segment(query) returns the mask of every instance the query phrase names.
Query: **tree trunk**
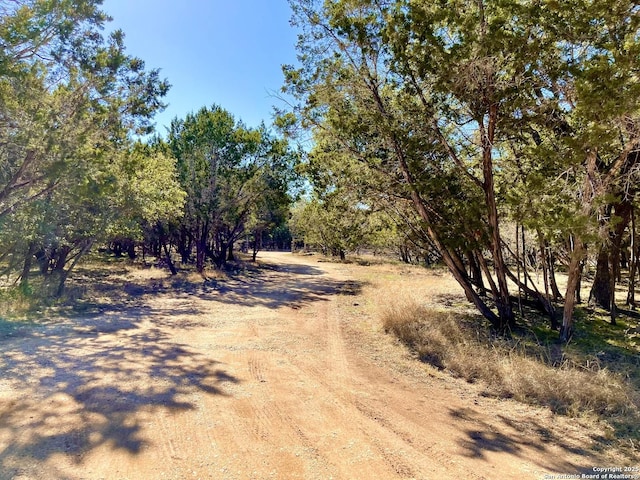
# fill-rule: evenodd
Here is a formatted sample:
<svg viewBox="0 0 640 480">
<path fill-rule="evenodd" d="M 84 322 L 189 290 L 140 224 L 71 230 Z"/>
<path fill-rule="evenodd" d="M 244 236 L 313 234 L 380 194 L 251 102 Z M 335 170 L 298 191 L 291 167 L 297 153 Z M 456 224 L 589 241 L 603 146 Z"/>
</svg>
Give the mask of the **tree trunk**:
<svg viewBox="0 0 640 480">
<path fill-rule="evenodd" d="M 521 270 L 520 259 L 519 225 L 516 221 L 516 231 L 515 235 L 516 243 L 516 253 L 515 260 L 516 258 L 517 276 L 518 298 L 518 310 L 521 317 L 525 316 L 524 315 L 522 304 L 522 291 L 520 277 Z"/>
<path fill-rule="evenodd" d="M 198 237 L 195 242 L 196 250 L 196 269 L 198 273 L 203 274 L 204 272 L 205 263 L 207 251 L 208 229 L 206 224 L 198 227 Z"/>
<path fill-rule="evenodd" d="M 68 256 L 71 251 L 71 247 L 67 245 L 63 245 L 56 250 L 55 256 L 55 260 L 54 265 L 52 270 L 55 272 L 63 271 L 67 261 Z"/>
<path fill-rule="evenodd" d="M 523 290 L 528 297 L 535 299 L 541 311 L 549 316 L 551 324 L 551 328 L 555 330 L 559 327 L 557 322 L 555 309 L 552 303 L 548 301 L 544 294 L 538 291 L 533 282 L 531 282 L 532 288 L 522 283 L 511 271 L 507 270 L 507 276 Z"/>
<path fill-rule="evenodd" d="M 624 200 L 614 205 L 615 218 L 619 219 L 613 231 L 611 246 L 610 263 L 611 272 L 610 277 L 611 286 L 610 287 L 610 314 L 611 324 L 616 325 L 616 320 L 617 310 L 615 298 L 616 288 L 616 280 L 620 278 L 621 274 L 621 259 L 622 242 L 625 231 L 630 222 L 633 206 L 630 200 Z"/>
<path fill-rule="evenodd" d="M 578 304 L 582 303 L 581 296 L 581 282 L 583 274 L 585 264 L 585 260 L 582 260 L 579 265 L 578 279 L 575 291 L 575 302 Z"/>
<path fill-rule="evenodd" d="M 439 251 L 441 251 L 443 260 L 456 280 L 464 290 L 468 300 L 472 302 L 484 317 L 491 323 L 493 328 L 499 331 L 505 331 L 505 326 L 498 315 L 494 313 L 474 290 L 473 285 L 467 275 L 465 270 L 460 270 L 453 259 L 449 251 L 442 245 Z M 441 245 L 433 231 L 429 228 L 432 239 Z"/>
<path fill-rule="evenodd" d="M 580 238 L 575 237 L 574 248 L 572 252 L 567 274 L 568 274 L 568 280 L 563 313 L 563 320 L 560 332 L 560 341 L 567 343 L 573 332 L 573 315 L 576 298 L 576 292 L 580 277 L 580 264 L 584 259 L 586 254 L 586 250 Z"/>
<path fill-rule="evenodd" d="M 610 276 L 610 302 L 609 300 L 610 308 L 610 322 L 612 325 L 616 325 L 616 321 L 617 309 L 615 302 L 615 292 L 616 278 L 615 274 L 616 266 L 616 255 L 612 254 L 610 257 L 610 267 L 611 271 Z"/>
<path fill-rule="evenodd" d="M 563 314 L 563 320 L 560 332 L 560 340 L 566 343 L 570 338 L 573 331 L 573 315 L 576 299 L 576 293 L 580 280 L 582 271 L 581 264 L 585 260 L 587 252 L 586 247 L 579 235 L 575 235 L 573 241 L 574 244 L 570 259 L 567 275 L 568 275 Z M 598 177 L 597 166 L 597 149 L 591 147 L 587 153 L 585 165 L 585 175 L 581 191 L 582 197 L 581 214 L 587 216 L 591 214 L 593 210 L 593 202 L 599 192 L 602 188 L 601 181 Z"/>
<path fill-rule="evenodd" d="M 484 294 L 486 291 L 483 279 L 482 272 L 478 259 L 476 252 L 469 250 L 466 254 L 468 259 L 470 274 L 470 278 L 471 282 L 475 285 L 480 294 Z"/>
<path fill-rule="evenodd" d="M 548 258 L 548 266 L 550 285 L 554 300 L 560 301 L 563 299 L 558 286 L 555 274 L 555 255 L 549 251 Z"/>
<path fill-rule="evenodd" d="M 256 260 L 257 254 L 259 250 L 262 246 L 262 230 L 261 230 L 254 232 L 254 239 L 252 253 L 252 261 L 255 262 Z"/>
<path fill-rule="evenodd" d="M 602 307 L 611 312 L 611 323 L 615 324 L 616 311 L 615 300 L 615 293 L 616 275 L 620 267 L 620 253 L 623 235 L 630 221 L 631 216 L 632 206 L 629 201 L 623 201 L 614 205 L 610 205 L 607 210 L 613 212 L 612 217 L 617 219 L 615 227 L 609 234 L 606 245 L 603 245 L 599 251 L 596 270 L 596 274 L 590 295 L 590 302 Z"/>
<path fill-rule="evenodd" d="M 499 221 L 495 193 L 492 155 L 496 124 L 497 124 L 498 108 L 497 104 L 491 104 L 489 108 L 488 125 L 485 132 L 483 121 L 479 121 L 482 134 L 483 162 L 483 173 L 484 179 L 483 186 L 487 208 L 488 222 L 490 230 L 494 268 L 498 283 L 499 291 L 495 301 L 499 317 L 502 324 L 501 329 L 514 326 L 515 322 L 506 279 L 506 268 L 502 252 L 502 244 L 499 226 Z"/>
<path fill-rule="evenodd" d="M 25 256 L 23 267 L 20 277 L 19 276 L 21 289 L 26 289 L 28 285 L 29 281 L 29 276 L 34 255 L 36 247 L 34 242 L 30 242 L 27 253 Z"/>
<path fill-rule="evenodd" d="M 66 280 L 71 272 L 75 267 L 79 260 L 90 250 L 93 245 L 94 241 L 89 239 L 83 241 L 84 244 L 80 250 L 75 256 L 70 266 L 65 270 L 62 268 L 58 270 L 57 265 L 55 270 L 59 279 L 58 286 L 56 293 L 56 297 L 61 297 L 64 292 Z M 68 255 L 71 251 L 70 246 L 65 255 L 65 264 L 67 260 Z"/>
<path fill-rule="evenodd" d="M 635 216 L 635 208 L 632 206 L 630 217 L 631 225 L 630 233 L 631 239 L 631 255 L 629 267 L 629 280 L 626 304 L 630 306 L 631 309 L 635 309 L 635 291 L 636 277 L 638 265 L 638 257 L 640 252 L 638 248 L 636 233 Z"/>
<path fill-rule="evenodd" d="M 137 257 L 136 248 L 136 242 L 133 240 L 129 239 L 127 243 L 127 251 L 128 257 L 132 260 L 133 260 Z"/>
<path fill-rule="evenodd" d="M 192 238 L 188 231 L 182 226 L 177 247 L 177 249 L 181 257 L 181 261 L 182 265 L 190 263 L 191 259 L 192 248 L 191 243 Z"/>
<path fill-rule="evenodd" d="M 477 259 L 486 277 L 489 284 L 490 289 L 494 298 L 496 298 L 499 294 L 498 287 L 495 282 L 492 275 L 486 260 L 482 254 L 477 255 Z"/>
<path fill-rule="evenodd" d="M 39 269 L 42 276 L 47 276 L 50 266 L 51 260 L 45 249 L 43 248 L 35 253 L 36 259 L 39 265 Z"/>
<path fill-rule="evenodd" d="M 521 230 L 522 252 L 522 266 L 524 274 L 524 286 L 527 287 L 527 282 L 528 278 L 527 271 L 527 257 L 526 252 L 527 252 L 526 248 L 525 229 L 524 225 L 522 225 Z"/>
<path fill-rule="evenodd" d="M 164 240 L 161 240 L 163 250 L 164 250 L 165 254 L 165 258 L 168 266 L 172 275 L 176 275 L 178 273 L 176 268 L 172 260 L 171 256 L 170 249 L 167 245 L 167 244 Z"/>
<path fill-rule="evenodd" d="M 416 188 L 416 183 L 407 162 L 404 150 L 396 137 L 392 136 L 392 147 L 400 165 L 403 177 L 410 189 L 411 200 L 419 216 L 426 224 L 426 233 L 441 255 L 444 262 L 456 280 L 464 290 L 467 297 L 476 307 L 485 318 L 490 321 L 493 327 L 501 331 L 505 331 L 505 324 L 514 319 L 512 310 L 510 317 L 503 305 L 499 310 L 499 317 L 491 310 L 475 291 L 464 268 L 460 269 L 453 258 L 452 253 L 440 240 L 439 236 L 432 227 L 432 219 L 426 204 Z M 387 113 L 379 91 L 376 86 L 370 90 L 374 96 L 379 111 L 386 117 Z M 443 135 L 439 135 L 440 140 L 454 160 L 457 156 L 455 151 L 451 149 Z M 488 143 L 492 143 L 495 126 L 495 121 L 491 125 Z M 433 121 L 435 129 L 440 131 L 435 117 Z M 494 121 L 497 115 L 497 105 L 493 117 Z M 491 188 L 493 180 L 492 171 L 491 172 Z M 496 212 L 494 196 L 493 208 Z M 499 235 L 499 231 L 494 231 Z M 506 314 L 507 318 L 502 317 Z"/>
<path fill-rule="evenodd" d="M 596 305 L 610 311 L 611 293 L 611 287 L 612 283 L 610 278 L 611 274 L 609 262 L 609 251 L 607 246 L 602 245 L 599 251 L 596 266 L 596 273 L 589 296 L 589 303 L 592 305 Z"/>
<path fill-rule="evenodd" d="M 542 267 L 543 273 L 543 277 L 545 293 L 545 299 L 547 304 L 551 307 L 552 305 L 549 286 L 549 276 L 547 248 L 546 242 L 543 237 L 540 230 L 538 228 L 537 232 L 540 251 L 540 262 Z"/>
<path fill-rule="evenodd" d="M 116 258 L 118 258 L 122 257 L 122 244 L 120 240 L 113 242 L 111 245 L 111 249 Z"/>
<path fill-rule="evenodd" d="M 417 211 L 420 216 L 427 224 L 426 229 L 427 234 L 442 256 L 443 261 L 456 280 L 464 290 L 467 298 L 491 324 L 493 328 L 499 331 L 504 331 L 505 327 L 504 323 L 501 318 L 494 313 L 480 297 L 474 289 L 465 269 L 460 269 L 450 252 L 440 240 L 440 238 L 430 225 L 430 215 L 422 199 L 416 189 L 411 189 L 411 198 Z M 413 181 L 403 157 L 400 157 L 401 163 L 405 177 L 408 181 L 409 185 L 414 185 Z"/>
</svg>

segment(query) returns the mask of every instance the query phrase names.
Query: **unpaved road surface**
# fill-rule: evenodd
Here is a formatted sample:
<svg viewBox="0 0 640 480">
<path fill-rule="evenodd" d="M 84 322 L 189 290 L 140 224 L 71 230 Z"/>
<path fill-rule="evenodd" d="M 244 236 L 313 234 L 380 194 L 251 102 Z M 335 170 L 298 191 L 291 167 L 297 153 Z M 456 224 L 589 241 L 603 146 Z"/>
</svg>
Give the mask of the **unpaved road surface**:
<svg viewBox="0 0 640 480">
<path fill-rule="evenodd" d="M 122 295 L 139 290 L 140 302 L 82 318 L 64 318 L 0 339 L 0 479 L 542 479 L 547 472 L 565 473 L 588 472 L 601 461 L 590 453 L 585 432 L 568 420 L 553 430 L 549 413 L 468 393 L 461 385 L 425 373 L 425 368 L 411 360 L 403 348 L 374 327 L 375 321 L 358 311 L 362 285 L 352 279 L 348 266 L 320 263 L 315 258 L 265 252 L 261 259 L 272 267 L 181 293 L 159 287 L 150 295 L 146 286 L 127 285 Z"/>
</svg>

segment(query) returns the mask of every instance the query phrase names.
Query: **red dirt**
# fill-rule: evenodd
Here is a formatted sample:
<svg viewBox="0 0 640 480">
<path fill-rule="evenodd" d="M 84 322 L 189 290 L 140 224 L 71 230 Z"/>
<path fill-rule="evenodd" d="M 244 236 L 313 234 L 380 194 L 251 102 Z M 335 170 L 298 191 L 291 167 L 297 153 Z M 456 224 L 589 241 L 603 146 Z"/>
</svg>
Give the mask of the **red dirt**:
<svg viewBox="0 0 640 480">
<path fill-rule="evenodd" d="M 436 375 L 410 358 L 405 349 L 383 333 L 364 307 L 361 286 L 351 275 L 356 267 L 317 262 L 316 258 L 267 253 L 260 257 L 274 267 L 182 293 L 164 290 L 141 298 L 139 304 L 107 310 L 97 317 L 59 319 L 0 340 L 0 479 L 457 479 L 542 479 L 546 473 L 588 473 L 605 461 L 588 451 L 594 433 L 568 419 L 554 417 L 546 410 L 482 397 L 472 386 Z"/>
</svg>

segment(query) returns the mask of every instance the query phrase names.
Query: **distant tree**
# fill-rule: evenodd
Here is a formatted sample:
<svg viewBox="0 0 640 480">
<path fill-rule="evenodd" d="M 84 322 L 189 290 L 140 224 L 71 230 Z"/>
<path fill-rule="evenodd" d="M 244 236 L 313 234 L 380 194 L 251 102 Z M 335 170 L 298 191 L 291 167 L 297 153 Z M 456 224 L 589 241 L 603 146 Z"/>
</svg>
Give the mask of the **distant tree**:
<svg viewBox="0 0 640 480">
<path fill-rule="evenodd" d="M 210 258 L 218 268 L 233 258 L 234 243 L 244 236 L 248 228 L 260 229 L 266 226 L 272 213 L 290 202 L 288 194 L 289 180 L 296 157 L 285 142 L 271 136 L 263 125 L 256 129 L 247 128 L 240 122 L 236 122 L 230 113 L 217 106 L 213 106 L 188 115 L 184 120 L 175 119 L 172 124 L 168 142 L 177 161 L 181 184 L 187 195 L 184 217 L 182 221 L 179 249 L 185 261 L 191 257 L 191 248 L 195 248 L 197 271 L 204 272 L 206 258 Z"/>
</svg>

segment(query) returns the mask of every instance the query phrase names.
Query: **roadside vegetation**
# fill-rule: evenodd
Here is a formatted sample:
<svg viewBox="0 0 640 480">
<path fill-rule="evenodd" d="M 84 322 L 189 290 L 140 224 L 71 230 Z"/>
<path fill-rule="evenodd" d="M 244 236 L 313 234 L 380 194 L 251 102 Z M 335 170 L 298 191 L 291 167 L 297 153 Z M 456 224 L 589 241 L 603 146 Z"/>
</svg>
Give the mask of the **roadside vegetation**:
<svg viewBox="0 0 640 480">
<path fill-rule="evenodd" d="M 625 349 L 611 347 L 597 352 L 583 346 L 598 337 L 597 333 L 585 329 L 581 332 L 582 342 L 568 346 L 563 352 L 556 352 L 557 347 L 537 338 L 533 331 L 514 332 L 508 337 L 492 337 L 477 329 L 475 320 L 457 316 L 449 311 L 435 310 L 414 304 L 392 305 L 383 316 L 384 328 L 413 349 L 421 360 L 471 382 L 479 381 L 486 384 L 488 394 L 549 407 L 555 412 L 573 415 L 591 413 L 608 417 L 623 415 L 637 411 L 638 405 L 632 387 L 639 387 L 638 358 L 630 348 L 624 357 L 618 352 Z"/>
<path fill-rule="evenodd" d="M 548 408 L 556 414 L 598 421 L 607 426 L 608 436 L 601 439 L 603 447 L 613 447 L 626 452 L 630 458 L 637 456 L 640 443 L 640 317 L 634 312 L 621 313 L 616 326 L 611 326 L 605 311 L 590 308 L 585 305 L 578 307 L 579 320 L 571 342 L 561 344 L 543 316 L 530 309 L 525 310 L 526 316 L 519 319 L 519 327 L 506 334 L 498 334 L 483 326 L 477 314 L 468 308 L 460 291 L 450 282 L 443 281 L 442 272 L 420 274 L 400 272 L 397 267 L 387 270 L 386 278 L 380 272 L 368 274 L 382 279 L 376 281 L 378 294 L 377 316 L 384 331 L 398 338 L 416 358 L 449 376 L 462 379 L 477 386 L 482 395 L 505 399 Z"/>
<path fill-rule="evenodd" d="M 626 303 L 633 306 L 639 254 L 635 223 L 640 165 L 640 85 L 637 65 L 640 25 L 636 1 L 617 1 L 614 6 L 577 0 L 561 5 L 556 2 L 483 1 L 430 2 L 402 0 L 397 2 L 292 0 L 293 22 L 301 31 L 298 44 L 299 64 L 285 67 L 286 91 L 298 100 L 290 112 L 283 113 L 282 122 L 294 134 L 296 127 L 313 133 L 313 146 L 301 169 L 313 187 L 312 197 L 299 205 L 302 221 L 296 220 L 295 230 L 326 251 L 342 256 L 357 244 L 370 242 L 370 233 L 383 233 L 405 258 L 442 262 L 463 289 L 467 298 L 495 330 L 512 331 L 520 321 L 512 299 L 518 292 L 529 297 L 563 342 L 569 342 L 575 330 L 575 305 L 582 300 L 580 288 L 587 261 L 596 261 L 590 300 L 610 313 L 610 323 L 616 322 L 615 286 L 628 288 Z M 540 269 L 545 279 L 543 288 L 535 287 L 527 276 L 531 267 Z M 568 276 L 562 292 L 557 287 L 556 274 L 562 270 Z M 411 248 L 423 252 L 418 255 L 406 255 Z M 346 235 L 345 222 L 354 226 Z M 620 273 L 629 271 L 628 282 Z"/>
</svg>

